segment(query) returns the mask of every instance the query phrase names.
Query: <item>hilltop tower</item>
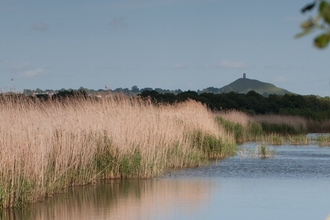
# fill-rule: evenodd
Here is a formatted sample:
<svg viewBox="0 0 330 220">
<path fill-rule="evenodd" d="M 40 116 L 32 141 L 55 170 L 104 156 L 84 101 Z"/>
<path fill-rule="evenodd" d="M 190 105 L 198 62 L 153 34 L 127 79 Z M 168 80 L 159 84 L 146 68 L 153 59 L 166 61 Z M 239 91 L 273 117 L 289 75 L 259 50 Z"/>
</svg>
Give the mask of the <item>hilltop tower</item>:
<svg viewBox="0 0 330 220">
<path fill-rule="evenodd" d="M 246 73 L 243 73 L 243 79 L 246 79 Z"/>
</svg>

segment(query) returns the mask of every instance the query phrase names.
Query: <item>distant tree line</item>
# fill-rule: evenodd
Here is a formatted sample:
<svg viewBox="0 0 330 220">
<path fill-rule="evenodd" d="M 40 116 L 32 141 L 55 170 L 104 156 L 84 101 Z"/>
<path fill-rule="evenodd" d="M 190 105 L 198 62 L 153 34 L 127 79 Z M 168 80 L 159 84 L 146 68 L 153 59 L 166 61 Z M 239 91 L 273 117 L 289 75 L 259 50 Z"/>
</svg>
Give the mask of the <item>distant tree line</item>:
<svg viewBox="0 0 330 220">
<path fill-rule="evenodd" d="M 330 97 L 320 97 L 313 95 L 306 95 L 306 96 L 290 94 L 282 95 L 277 95 L 271 94 L 267 97 L 259 94 L 254 91 L 251 91 L 246 94 L 236 93 L 233 92 L 217 94 L 213 93 L 199 93 L 192 91 L 188 91 L 176 94 L 170 93 L 161 94 L 154 90 L 152 91 L 145 91 L 138 95 L 144 98 L 150 97 L 155 103 L 167 103 L 171 104 L 177 102 L 182 102 L 190 99 L 198 101 L 204 104 L 213 111 L 227 110 L 231 110 L 233 109 L 251 114 L 268 114 L 291 115 L 302 116 L 306 118 L 317 120 L 330 119 Z"/>
<path fill-rule="evenodd" d="M 81 87 L 78 89 L 71 89 L 73 88 L 67 89 L 63 88 L 59 90 L 53 90 L 49 89 L 43 90 L 39 88 L 35 89 L 36 90 L 30 89 L 25 89 L 23 90 L 23 94 L 28 96 L 33 95 L 48 94 L 52 94 L 50 95 L 56 94 L 60 92 L 64 93 L 74 91 L 83 91 L 89 94 L 90 95 L 94 95 L 107 93 L 112 92 L 117 93 L 121 93 L 128 96 L 133 96 L 142 94 L 144 92 L 148 92 L 155 91 L 160 94 L 176 94 L 174 95 L 184 92 L 180 89 L 177 89 L 173 90 L 158 88 L 153 89 L 152 87 L 139 88 L 135 85 L 130 88 L 122 88 L 120 87 L 112 90 L 112 89 L 105 88 L 107 89 L 99 89 L 97 90 Z M 196 92 L 197 94 L 208 93 L 220 94 L 224 92 L 221 88 L 209 87 L 208 87 L 201 90 L 197 90 Z"/>
<path fill-rule="evenodd" d="M 172 104 L 178 102 L 183 102 L 191 98 L 204 104 L 210 109 L 214 111 L 229 110 L 235 109 L 252 115 L 257 114 L 267 114 L 290 115 L 302 116 L 309 119 L 319 120 L 330 119 L 330 97 L 320 97 L 313 95 L 304 95 L 306 96 L 292 94 L 280 95 L 271 94 L 267 96 L 263 96 L 255 91 L 251 91 L 246 94 L 233 92 L 225 93 L 217 93 L 219 92 L 216 88 L 210 87 L 201 91 L 166 90 L 158 88 L 154 89 L 150 88 L 139 89 L 137 86 L 133 86 L 132 89 L 124 88 L 126 89 L 119 88 L 112 90 L 92 90 L 81 87 L 77 90 L 70 89 L 68 90 L 62 89 L 57 91 L 49 90 L 43 91 L 39 89 L 35 90 L 25 90 L 24 95 L 32 95 L 40 99 L 61 99 L 67 97 L 81 96 L 88 97 L 111 92 L 124 94 L 131 97 L 137 95 L 144 98 L 150 98 L 155 103 L 167 103 Z M 51 92 L 52 96 L 48 96 Z"/>
<path fill-rule="evenodd" d="M 156 91 L 161 94 L 167 93 L 171 93 L 176 94 L 183 92 L 179 89 L 175 90 L 156 88 L 155 89 L 148 87 L 143 88 L 139 89 L 136 85 L 131 87 L 131 89 L 127 88 L 123 88 L 109 89 L 108 88 L 104 89 L 99 89 L 97 90 L 80 87 L 79 89 L 75 89 L 69 88 L 71 89 L 65 89 L 63 88 L 59 90 L 53 90 L 49 89 L 43 90 L 39 88 L 35 89 L 36 90 L 29 89 L 25 89 L 23 90 L 23 94 L 28 96 L 45 94 L 52 95 L 59 93 L 75 92 L 79 91 L 83 91 L 90 95 L 94 95 L 107 93 L 111 92 L 118 93 L 122 93 L 128 96 L 133 96 L 138 95 L 145 91 Z"/>
</svg>

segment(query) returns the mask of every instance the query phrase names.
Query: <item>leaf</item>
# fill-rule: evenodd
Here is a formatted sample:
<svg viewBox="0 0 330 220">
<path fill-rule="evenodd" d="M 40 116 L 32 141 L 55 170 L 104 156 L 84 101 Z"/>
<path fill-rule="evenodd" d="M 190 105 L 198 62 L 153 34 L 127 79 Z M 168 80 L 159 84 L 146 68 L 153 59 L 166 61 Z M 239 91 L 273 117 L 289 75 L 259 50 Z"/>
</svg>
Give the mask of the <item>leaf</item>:
<svg viewBox="0 0 330 220">
<path fill-rule="evenodd" d="M 308 28 L 310 29 L 305 29 L 304 31 L 300 33 L 295 35 L 295 38 L 299 38 L 304 36 L 310 33 L 313 29 L 314 28 Z"/>
<path fill-rule="evenodd" d="M 321 35 L 316 38 L 315 38 L 314 42 L 314 46 L 321 49 L 321 48 L 325 48 L 328 44 L 330 40 L 330 34 L 323 34 Z"/>
<path fill-rule="evenodd" d="M 319 11 L 320 14 L 327 23 L 330 24 L 330 4 L 328 2 L 324 1 L 323 0 L 320 4 Z"/>
<path fill-rule="evenodd" d="M 309 29 L 314 26 L 314 24 L 313 20 L 310 19 L 306 21 L 301 24 L 301 28 L 304 29 Z"/>
<path fill-rule="evenodd" d="M 309 11 L 313 9 L 316 4 L 316 2 L 312 2 L 314 3 L 311 3 L 307 5 L 303 8 L 301 10 L 302 13 L 306 13 L 304 12 Z"/>
</svg>

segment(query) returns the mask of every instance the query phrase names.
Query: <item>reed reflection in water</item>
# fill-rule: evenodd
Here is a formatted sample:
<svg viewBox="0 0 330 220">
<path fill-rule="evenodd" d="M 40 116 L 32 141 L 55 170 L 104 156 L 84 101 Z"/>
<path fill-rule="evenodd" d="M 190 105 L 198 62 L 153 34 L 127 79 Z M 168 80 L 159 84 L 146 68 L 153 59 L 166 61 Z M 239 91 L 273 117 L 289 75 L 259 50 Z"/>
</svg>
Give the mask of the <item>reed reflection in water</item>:
<svg viewBox="0 0 330 220">
<path fill-rule="evenodd" d="M 206 181 L 202 179 L 172 179 L 152 179 L 150 180 L 122 180 L 108 181 L 100 184 L 89 186 L 73 188 L 66 193 L 47 200 L 39 204 L 34 204 L 23 210 L 15 210 L 7 211 L 2 213 L 2 219 L 16 220 L 17 219 L 49 220 L 54 219 L 70 219 L 74 220 L 105 219 L 168 219 L 179 212 L 184 212 L 192 215 L 202 209 L 204 204 L 207 204 L 211 197 L 212 191 L 216 189 L 216 183 L 212 181 Z"/>
</svg>

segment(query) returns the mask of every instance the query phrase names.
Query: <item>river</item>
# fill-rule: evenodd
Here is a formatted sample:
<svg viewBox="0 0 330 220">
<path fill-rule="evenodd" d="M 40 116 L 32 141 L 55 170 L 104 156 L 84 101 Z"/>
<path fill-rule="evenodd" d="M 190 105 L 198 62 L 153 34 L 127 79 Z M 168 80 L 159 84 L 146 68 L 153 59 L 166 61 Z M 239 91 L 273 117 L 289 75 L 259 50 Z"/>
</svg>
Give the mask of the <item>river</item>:
<svg viewBox="0 0 330 220">
<path fill-rule="evenodd" d="M 254 150 L 259 146 L 255 143 L 246 143 L 240 146 L 241 150 L 236 156 L 219 161 L 212 162 L 206 166 L 170 172 L 161 177 L 147 180 L 113 180 L 90 186 L 72 188 L 66 193 L 47 200 L 39 204 L 34 204 L 23 210 L 14 210 L 2 213 L 2 219 L 52 220 L 57 219 L 83 220 L 92 219 L 100 220 L 111 219 L 227 219 L 235 220 L 248 219 L 263 219 L 272 220 L 297 219 L 301 220 L 320 219 L 325 220 L 330 214 L 330 148 L 318 146 L 314 144 L 307 146 L 268 146 L 269 150 L 276 154 L 272 157 L 265 159 L 254 156 Z"/>
</svg>

